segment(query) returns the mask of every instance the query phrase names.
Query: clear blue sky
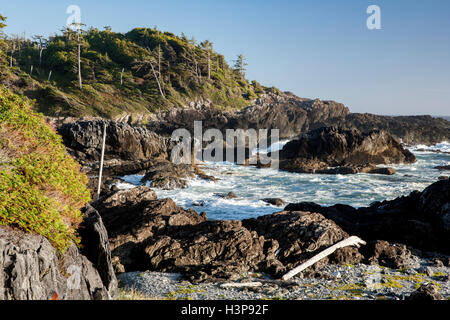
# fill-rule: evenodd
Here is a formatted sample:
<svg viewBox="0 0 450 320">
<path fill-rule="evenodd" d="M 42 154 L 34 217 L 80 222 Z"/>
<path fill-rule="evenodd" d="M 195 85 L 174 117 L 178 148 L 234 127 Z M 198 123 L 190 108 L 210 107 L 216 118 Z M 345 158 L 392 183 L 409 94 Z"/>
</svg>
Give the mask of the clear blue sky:
<svg viewBox="0 0 450 320">
<path fill-rule="evenodd" d="M 96 27 L 111 26 L 113 31 L 126 32 L 135 27 L 156 26 L 160 29 L 178 34 L 182 32 L 199 40 L 207 39 L 213 42 L 217 51 L 223 54 L 230 63 L 240 52 L 248 58 L 248 78 L 257 80 L 267 86 L 275 86 L 285 91 L 291 91 L 302 97 L 336 100 L 345 104 L 354 112 L 368 112 L 380 114 L 417 114 L 450 115 L 450 0 L 321 0 L 157 0 L 106 1 L 102 0 L 45 0 L 39 1 L 19 0 L 11 1 L 1 0 L 0 13 L 8 17 L 6 33 L 10 34 L 26 32 L 27 36 L 38 34 L 49 35 L 62 28 L 67 20 L 66 8 L 72 4 L 80 6 L 82 13 L 82 23 Z M 366 26 L 366 8 L 373 3 L 381 7 L 382 30 L 368 30 Z"/>
</svg>

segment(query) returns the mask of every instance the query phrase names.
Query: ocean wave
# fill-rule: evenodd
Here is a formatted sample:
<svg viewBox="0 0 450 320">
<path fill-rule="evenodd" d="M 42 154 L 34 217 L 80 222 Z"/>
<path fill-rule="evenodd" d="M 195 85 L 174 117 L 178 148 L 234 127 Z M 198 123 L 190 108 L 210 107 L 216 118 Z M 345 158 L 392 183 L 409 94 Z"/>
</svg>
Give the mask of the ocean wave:
<svg viewBox="0 0 450 320">
<path fill-rule="evenodd" d="M 367 206 L 374 201 L 391 200 L 397 197 L 408 194 L 415 189 L 421 191 L 426 187 L 437 180 L 441 173 L 433 167 L 450 163 L 450 154 L 411 151 L 417 156 L 417 162 L 412 164 L 400 164 L 390 166 L 396 169 L 396 174 L 390 176 L 369 174 L 341 175 L 321 175 L 292 173 L 270 169 L 261 169 L 251 166 L 242 166 L 230 163 L 204 163 L 203 169 L 206 173 L 220 179 L 216 182 L 199 179 L 192 179 L 188 181 L 188 187 L 184 189 L 170 190 L 154 189 L 159 198 L 171 198 L 179 205 L 185 208 L 191 208 L 199 212 L 206 212 L 210 219 L 246 219 L 283 210 L 282 208 L 269 205 L 260 199 L 267 198 L 282 198 L 286 203 L 303 202 L 313 202 L 323 205 L 345 204 L 357 207 Z M 142 175 L 129 175 L 122 178 L 123 182 L 116 185 L 122 189 L 129 188 L 134 185 L 141 185 Z M 232 191 L 237 195 L 237 199 L 223 199 L 217 196 L 218 193 L 227 193 Z M 442 150 L 450 146 L 446 141 L 431 147 L 437 149 Z"/>
</svg>

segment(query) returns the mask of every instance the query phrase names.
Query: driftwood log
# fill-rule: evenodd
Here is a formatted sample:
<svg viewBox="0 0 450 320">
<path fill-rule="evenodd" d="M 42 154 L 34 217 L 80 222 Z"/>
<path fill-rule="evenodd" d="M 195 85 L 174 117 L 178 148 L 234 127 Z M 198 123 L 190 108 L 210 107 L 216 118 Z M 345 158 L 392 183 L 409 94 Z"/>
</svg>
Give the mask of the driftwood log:
<svg viewBox="0 0 450 320">
<path fill-rule="evenodd" d="M 337 250 L 337 249 L 342 248 L 348 246 L 354 246 L 358 247 L 367 243 L 355 235 L 343 240 L 324 250 L 290 271 L 284 275 L 283 274 L 282 280 L 288 280 L 290 279 L 305 269 L 331 254 Z"/>
</svg>

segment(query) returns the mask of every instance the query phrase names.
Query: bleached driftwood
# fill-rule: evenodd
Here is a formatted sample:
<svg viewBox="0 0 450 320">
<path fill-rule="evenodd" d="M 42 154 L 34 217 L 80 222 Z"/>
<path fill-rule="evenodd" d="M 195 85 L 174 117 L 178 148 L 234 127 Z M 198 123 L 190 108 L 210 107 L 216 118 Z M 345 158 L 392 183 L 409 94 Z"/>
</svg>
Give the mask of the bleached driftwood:
<svg viewBox="0 0 450 320">
<path fill-rule="evenodd" d="M 220 285 L 221 288 L 234 288 L 251 287 L 257 287 L 262 286 L 262 283 L 260 282 L 243 282 L 239 283 L 225 283 Z"/>
<path fill-rule="evenodd" d="M 337 250 L 337 249 L 342 248 L 348 246 L 354 246 L 358 247 L 367 243 L 355 235 L 341 241 L 326 249 L 321 252 L 305 262 L 295 268 L 287 273 L 282 277 L 282 280 L 287 280 L 293 277 L 305 269 L 331 254 Z"/>
<path fill-rule="evenodd" d="M 97 195 L 97 200 L 100 198 L 101 186 L 102 175 L 104 159 L 105 148 L 106 136 L 106 122 L 104 122 L 103 125 L 103 134 L 102 147 L 100 163 L 99 174 L 98 182 Z"/>
</svg>

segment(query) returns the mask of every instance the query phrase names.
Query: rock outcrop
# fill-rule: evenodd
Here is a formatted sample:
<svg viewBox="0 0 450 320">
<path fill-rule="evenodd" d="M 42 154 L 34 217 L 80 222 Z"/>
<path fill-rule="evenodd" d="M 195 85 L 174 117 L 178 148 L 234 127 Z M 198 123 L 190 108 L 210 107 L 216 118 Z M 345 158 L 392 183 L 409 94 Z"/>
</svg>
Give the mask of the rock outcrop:
<svg viewBox="0 0 450 320">
<path fill-rule="evenodd" d="M 109 243 L 109 239 L 107 231 L 99 214 L 92 206 L 88 205 L 82 210 L 83 214 L 83 221 L 80 225 L 78 231 L 81 238 L 81 253 L 89 259 L 97 270 L 101 278 L 103 283 L 112 299 L 117 299 L 118 283 L 112 264 L 111 253 Z"/>
<path fill-rule="evenodd" d="M 164 199 L 158 200 L 154 192 L 148 187 L 142 187 L 114 192 L 100 199 L 92 204 L 99 212 L 103 220 L 108 231 L 115 270 L 119 272 L 139 270 L 146 270 L 148 266 L 145 261 L 146 259 L 144 251 L 146 241 L 151 238 L 164 232 L 165 229 L 171 226 L 199 223 L 206 220 L 206 215 L 199 215 L 193 210 L 185 210 L 179 207 L 170 199 Z"/>
<path fill-rule="evenodd" d="M 80 253 L 76 246 L 69 247 L 61 257 L 44 237 L 27 233 L 7 227 L 0 226 L 0 300 L 76 300 L 107 299 L 111 298 L 107 289 L 114 291 L 112 287 L 105 287 L 100 276 L 95 267 L 87 258 Z"/>
<path fill-rule="evenodd" d="M 198 214 L 193 210 L 186 210 L 179 207 L 170 199 L 157 199 L 152 190 L 146 186 L 133 189 L 113 192 L 93 203 L 101 215 L 109 233 L 114 267 L 117 272 L 144 270 L 172 271 L 181 272 L 197 281 L 208 279 L 234 279 L 247 271 L 262 271 L 276 276 L 304 261 L 320 251 L 347 237 L 349 235 L 333 222 L 319 214 L 306 212 L 282 212 L 260 218 L 241 221 L 208 221 L 205 214 Z M 360 261 L 362 256 L 355 248 L 342 248 L 327 260 L 322 261 L 317 267 L 330 261 L 338 263 L 355 263 Z"/>
<path fill-rule="evenodd" d="M 103 135 L 103 127 L 105 123 L 107 127 L 106 129 L 105 160 L 115 159 L 123 161 L 132 160 L 145 160 L 151 158 L 167 158 L 167 154 L 169 147 L 169 140 L 160 136 L 153 132 L 142 127 L 133 127 L 125 123 L 102 120 L 81 120 L 76 122 L 66 123 L 58 128 L 58 132 L 63 138 L 64 143 L 71 153 L 80 162 L 98 161 L 100 159 Z"/>
<path fill-rule="evenodd" d="M 285 268 L 291 269 L 305 261 L 321 251 L 350 236 L 331 220 L 327 219 L 320 214 L 307 212 L 295 211 L 285 211 L 252 219 L 243 220 L 243 224 L 247 229 L 255 231 L 258 235 L 263 236 L 266 240 L 276 241 L 279 247 L 277 250 L 276 259 L 280 261 Z M 340 256 L 339 263 L 357 263 L 361 261 L 362 256 L 354 248 L 341 248 L 330 259 L 336 260 L 334 257 Z M 319 268 L 330 261 L 327 257 L 314 265 L 314 268 Z"/>
<path fill-rule="evenodd" d="M 436 285 L 432 283 L 427 283 L 429 284 L 424 284 L 422 285 L 414 292 L 408 297 L 407 296 L 406 300 L 415 301 L 427 301 L 440 300 L 444 300 L 444 297 L 439 293 L 439 289 Z"/>
<path fill-rule="evenodd" d="M 357 129 L 363 132 L 370 132 L 376 130 L 383 130 L 389 133 L 396 139 L 409 144 L 424 144 L 428 145 L 450 140 L 450 122 L 440 118 L 434 118 L 430 116 L 402 116 L 394 117 L 369 114 L 350 113 L 349 109 L 342 104 L 332 101 L 325 101 L 300 98 L 292 94 L 286 93 L 279 94 L 269 93 L 263 95 L 250 106 L 239 111 L 223 111 L 216 108 L 208 101 L 195 104 L 189 108 L 172 109 L 165 113 L 158 114 L 155 119 L 146 124 L 149 129 L 163 135 L 170 135 L 173 130 L 182 127 L 193 131 L 193 121 L 201 120 L 205 129 L 216 128 L 222 131 L 226 129 L 250 128 L 280 129 L 280 138 L 285 139 L 292 138 L 308 131 L 328 126 L 336 126 L 348 130 Z"/>
<path fill-rule="evenodd" d="M 320 213 L 327 218 L 332 220 L 350 234 L 356 235 L 366 240 L 384 240 L 408 245 L 418 249 L 445 253 L 449 254 L 448 240 L 450 236 L 450 180 L 442 180 L 432 184 L 422 192 L 414 191 L 409 195 L 389 201 L 377 202 L 368 207 L 354 208 L 350 206 L 338 204 L 330 207 L 323 207 L 314 203 L 303 202 L 287 205 L 284 210 L 291 211 L 308 211 Z"/>
<path fill-rule="evenodd" d="M 390 174 L 393 172 L 385 169 L 375 168 L 376 164 L 409 163 L 415 162 L 416 159 L 412 153 L 405 149 L 390 135 L 386 132 L 382 131 L 375 131 L 368 133 L 362 133 L 357 130 L 345 130 L 334 127 L 323 127 L 309 132 L 300 136 L 298 139 L 288 142 L 279 153 L 280 159 L 280 168 L 288 171 L 304 173 L 336 173 L 345 174 L 361 172 Z M 333 170 L 328 168 L 333 166 Z"/>
</svg>

